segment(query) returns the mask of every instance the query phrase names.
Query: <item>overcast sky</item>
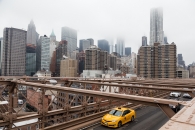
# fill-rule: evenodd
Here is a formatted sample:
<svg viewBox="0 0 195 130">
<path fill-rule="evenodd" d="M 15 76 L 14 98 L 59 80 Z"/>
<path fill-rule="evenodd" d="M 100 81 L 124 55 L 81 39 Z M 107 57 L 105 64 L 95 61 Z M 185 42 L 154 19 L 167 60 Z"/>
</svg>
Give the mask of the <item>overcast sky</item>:
<svg viewBox="0 0 195 130">
<path fill-rule="evenodd" d="M 125 0 L 0 0 L 0 37 L 4 36 L 3 35 L 3 29 L 6 27 L 12 27 L 27 30 L 27 26 L 32 18 L 34 22 L 36 27 L 37 32 L 41 35 L 45 34 L 49 36 L 53 28 L 59 42 L 61 39 L 61 27 L 66 26 L 70 27 L 78 31 L 78 41 L 81 39 L 93 38 L 96 45 L 98 39 L 105 39 L 110 40 L 119 37 L 123 37 L 125 41 L 125 47 L 132 47 L 132 51 L 136 53 L 138 52 L 138 49 L 141 45 L 141 37 L 145 35 L 148 39 L 149 44 L 150 20 L 150 9 L 156 7 L 163 7 L 164 23 L 164 34 L 168 37 L 168 43 L 175 42 L 177 46 L 177 53 L 182 53 L 187 65 L 195 61 L 195 0 Z"/>
</svg>

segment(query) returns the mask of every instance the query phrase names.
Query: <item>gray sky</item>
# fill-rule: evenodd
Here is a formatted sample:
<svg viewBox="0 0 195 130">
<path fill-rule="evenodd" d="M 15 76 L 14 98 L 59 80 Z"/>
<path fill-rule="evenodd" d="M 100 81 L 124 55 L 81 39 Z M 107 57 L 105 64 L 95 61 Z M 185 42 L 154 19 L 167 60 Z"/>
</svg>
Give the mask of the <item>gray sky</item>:
<svg viewBox="0 0 195 130">
<path fill-rule="evenodd" d="M 177 46 L 177 53 L 182 53 L 186 64 L 191 64 L 195 59 L 194 57 L 195 53 L 195 0 L 0 0 L 0 37 L 4 36 L 3 35 L 3 27 L 13 27 L 22 29 L 27 30 L 27 27 L 31 19 L 33 19 L 36 27 L 37 32 L 41 35 L 45 34 L 49 36 L 53 28 L 59 42 L 61 38 L 61 27 L 66 26 L 76 29 L 78 32 L 78 39 L 94 38 L 96 44 L 98 39 L 112 39 L 118 37 L 123 37 L 125 40 L 125 47 L 132 47 L 132 51 L 136 53 L 138 52 L 138 49 L 141 45 L 141 38 L 143 35 L 147 36 L 149 44 L 150 20 L 150 9 L 154 7 L 163 7 L 164 19 L 164 34 L 168 37 L 168 43 L 175 42 Z"/>
</svg>

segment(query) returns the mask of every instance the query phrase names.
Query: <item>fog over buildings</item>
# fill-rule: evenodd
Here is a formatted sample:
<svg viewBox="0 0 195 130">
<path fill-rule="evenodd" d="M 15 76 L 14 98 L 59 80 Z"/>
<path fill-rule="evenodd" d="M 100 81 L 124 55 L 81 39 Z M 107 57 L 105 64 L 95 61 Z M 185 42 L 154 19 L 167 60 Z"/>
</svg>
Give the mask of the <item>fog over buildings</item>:
<svg viewBox="0 0 195 130">
<path fill-rule="evenodd" d="M 174 42 L 177 46 L 177 54 L 182 53 L 184 60 L 185 58 L 186 65 L 192 63 L 194 60 L 191 55 L 195 55 L 194 47 L 195 41 L 194 33 L 195 27 L 194 25 L 195 21 L 194 8 L 195 2 L 194 0 L 179 0 L 147 0 L 149 1 L 141 0 L 138 1 L 136 0 L 131 1 L 127 0 L 105 0 L 81 0 L 83 1 L 75 0 L 57 0 L 59 1 L 45 0 L 41 1 L 37 0 L 32 1 L 28 0 L 0 0 L 0 15 L 1 19 L 0 26 L 0 37 L 3 37 L 3 29 L 6 27 L 12 27 L 25 30 L 27 31 L 27 27 L 29 23 L 29 21 L 33 20 L 36 27 L 36 32 L 41 36 L 45 35 L 49 36 L 51 34 L 51 30 L 54 28 L 57 42 L 61 40 L 61 31 L 62 27 L 69 27 L 77 31 L 77 46 L 79 46 L 79 40 L 82 39 L 90 38 L 94 39 L 94 44 L 97 45 L 97 40 L 101 39 L 105 39 L 107 40 L 116 38 L 123 37 L 125 45 L 125 47 L 131 47 L 133 52 L 137 53 L 139 48 L 142 44 L 142 36 L 146 36 L 148 39 L 148 45 L 150 42 L 150 12 L 151 8 L 163 8 L 163 30 L 168 40 L 168 43 Z"/>
</svg>

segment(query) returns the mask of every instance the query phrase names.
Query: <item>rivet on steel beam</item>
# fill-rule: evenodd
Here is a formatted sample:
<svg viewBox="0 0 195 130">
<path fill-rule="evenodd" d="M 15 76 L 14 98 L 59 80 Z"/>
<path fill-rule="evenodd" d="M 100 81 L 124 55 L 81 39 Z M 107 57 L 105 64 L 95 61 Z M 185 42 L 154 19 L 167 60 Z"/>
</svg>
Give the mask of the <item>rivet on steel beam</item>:
<svg viewBox="0 0 195 130">
<path fill-rule="evenodd" d="M 190 107 L 194 104 L 189 104 L 188 107 Z"/>
<path fill-rule="evenodd" d="M 154 100 L 154 102 L 158 102 L 158 100 Z"/>
<path fill-rule="evenodd" d="M 195 108 L 192 113 L 193 114 L 195 114 Z"/>
</svg>

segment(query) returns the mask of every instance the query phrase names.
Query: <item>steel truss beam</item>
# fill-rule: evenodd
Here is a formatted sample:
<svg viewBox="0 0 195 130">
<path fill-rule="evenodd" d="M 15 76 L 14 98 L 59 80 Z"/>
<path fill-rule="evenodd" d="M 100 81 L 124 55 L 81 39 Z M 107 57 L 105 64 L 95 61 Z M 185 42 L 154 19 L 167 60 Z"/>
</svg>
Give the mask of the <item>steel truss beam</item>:
<svg viewBox="0 0 195 130">
<path fill-rule="evenodd" d="M 170 104 L 174 105 L 183 104 L 181 105 L 186 105 L 186 102 L 177 101 L 162 99 L 158 98 L 154 98 L 138 96 L 129 95 L 112 93 L 103 92 L 88 90 L 75 88 L 65 87 L 55 85 L 48 85 L 37 83 L 26 82 L 21 80 L 17 81 L 16 80 L 14 81 L 10 81 L 12 86 L 19 85 L 23 85 L 30 86 L 38 88 L 40 88 L 45 91 L 48 90 L 54 90 L 62 92 L 70 93 L 75 94 L 80 94 L 86 96 L 98 97 L 107 99 L 111 99 L 125 101 L 130 102 L 136 104 L 142 104 L 156 106 L 156 107 L 160 106 L 165 113 L 170 117 L 174 116 L 172 115 L 174 114 L 169 114 L 166 109 L 169 109 L 167 108 L 163 109 L 165 108 L 162 106 L 166 106 Z M 10 125 L 8 126 L 12 127 L 9 122 L 13 123 L 22 121 L 35 118 L 45 118 L 49 116 L 61 113 L 65 113 L 67 110 L 65 109 L 61 109 L 57 110 L 49 111 L 45 113 L 43 114 L 45 115 L 38 113 L 40 114 L 35 114 L 19 117 L 14 118 L 9 121 L 0 121 L 0 126 Z M 72 109 L 73 113 L 74 112 L 82 109 L 86 106 L 75 107 L 68 110 L 70 113 Z M 121 85 L 125 85 L 123 84 L 104 84 L 103 85 L 108 86 Z M 99 105 L 94 103 L 93 103 L 90 105 Z M 46 120 L 42 121 L 42 125 L 43 123 L 48 120 Z M 91 84 L 91 82 L 87 82 L 86 84 Z M 11 93 L 13 91 L 13 87 L 10 91 Z M 11 105 L 10 110 L 10 116 L 11 114 Z M 69 80 L 70 82 L 74 82 L 74 79 L 73 81 Z M 126 87 L 127 85 L 123 86 L 120 87 Z M 97 84 L 97 82 L 94 82 L 94 84 Z M 132 86 L 127 86 L 129 87 L 133 86 L 131 85 Z"/>
<path fill-rule="evenodd" d="M 166 82 L 158 81 L 148 82 L 147 80 L 143 81 L 136 81 L 138 82 L 132 81 L 128 81 L 130 80 L 126 81 L 125 80 L 123 81 L 114 81 L 112 82 L 119 83 L 133 84 L 148 85 L 161 86 L 168 87 L 172 87 L 187 88 L 195 88 L 195 82 L 194 84 L 190 83 L 180 82 L 173 82 L 175 81 L 170 82 Z M 106 80 L 102 80 L 102 82 L 106 82 Z"/>
<path fill-rule="evenodd" d="M 136 85 L 120 84 L 103 83 L 97 82 L 85 81 L 75 80 L 70 80 L 68 81 L 80 83 L 92 84 L 101 85 L 110 86 L 125 87 L 133 88 L 144 89 L 158 90 L 169 91 L 184 92 L 189 93 L 193 98 L 195 95 L 191 92 L 195 91 L 195 90 L 189 89 L 174 88 L 166 87 L 160 87 L 146 86 Z"/>
<path fill-rule="evenodd" d="M 47 85 L 34 83 L 15 81 L 11 81 L 13 82 L 21 85 L 25 85 L 29 86 L 42 88 L 52 90 L 68 92 L 69 93 L 80 94 L 84 95 L 93 96 L 105 98 L 110 98 L 120 100 L 124 100 L 136 103 L 149 105 L 156 106 L 156 104 L 171 104 L 176 105 L 180 103 L 181 104 L 186 105 L 179 101 L 172 101 L 165 99 L 156 98 L 146 97 L 130 95 L 119 94 L 115 93 L 111 93 L 95 91 L 82 89 L 73 88 L 67 87 L 63 87 L 55 85 Z M 109 84 L 104 84 L 107 85 L 111 85 Z M 96 84 L 95 82 L 94 84 Z"/>
</svg>

